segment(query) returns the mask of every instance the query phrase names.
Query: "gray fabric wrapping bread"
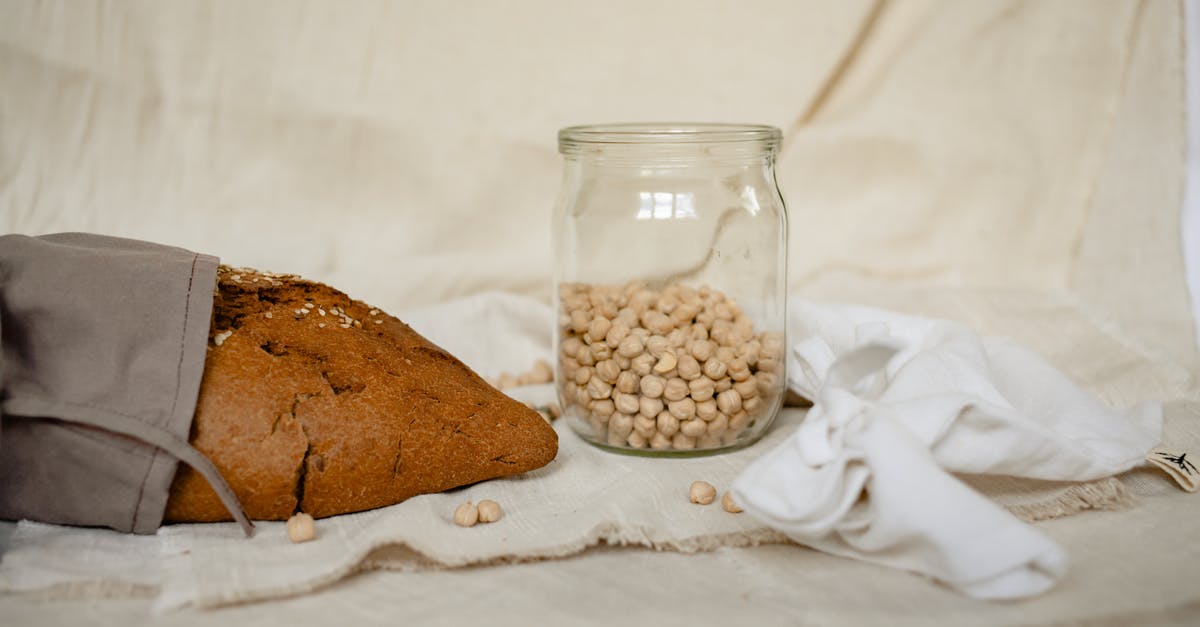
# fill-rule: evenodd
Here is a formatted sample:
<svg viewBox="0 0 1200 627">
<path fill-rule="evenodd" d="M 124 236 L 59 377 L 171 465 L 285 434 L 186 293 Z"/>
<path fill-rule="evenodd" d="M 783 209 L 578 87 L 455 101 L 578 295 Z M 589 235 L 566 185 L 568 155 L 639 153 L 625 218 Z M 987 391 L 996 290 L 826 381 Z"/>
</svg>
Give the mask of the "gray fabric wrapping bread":
<svg viewBox="0 0 1200 627">
<path fill-rule="evenodd" d="M 151 534 L 160 526 L 179 458 L 195 468 L 220 496 L 223 505 L 249 534 L 251 526 L 230 490 L 210 462 L 187 443 L 205 360 L 217 258 L 140 241 L 69 232 L 35 238 L 18 235 L 0 236 L 0 415 L 4 434 L 0 446 L 0 517 L 109 528 Z"/>
</svg>

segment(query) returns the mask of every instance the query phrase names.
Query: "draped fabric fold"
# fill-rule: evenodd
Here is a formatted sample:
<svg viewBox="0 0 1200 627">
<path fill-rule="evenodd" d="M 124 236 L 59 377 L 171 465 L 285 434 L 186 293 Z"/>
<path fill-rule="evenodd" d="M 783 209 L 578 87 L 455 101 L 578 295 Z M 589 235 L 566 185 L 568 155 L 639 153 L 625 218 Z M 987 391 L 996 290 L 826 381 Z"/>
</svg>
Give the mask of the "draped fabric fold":
<svg viewBox="0 0 1200 627">
<path fill-rule="evenodd" d="M 955 478 L 953 472 L 1006 475 L 1053 480 L 1085 481 L 1112 475 L 1136 466 L 1161 437 L 1161 405 L 1147 402 L 1119 412 L 1106 408 L 1031 351 L 999 339 L 982 339 L 962 325 L 861 307 L 826 305 L 796 299 L 789 303 L 789 334 L 795 343 L 789 361 L 789 387 L 815 402 L 803 424 L 781 445 L 752 463 L 734 484 L 734 496 L 748 512 L 804 544 L 824 551 L 930 575 L 968 595 L 988 599 L 1022 598 L 1046 591 L 1066 572 L 1067 558 L 1061 547 Z"/>
<path fill-rule="evenodd" d="M 214 257 L 145 242 L 94 235 L 69 233 L 38 237 L 0 236 L 0 419 L 4 424 L 4 446 L 0 450 L 0 516 L 153 533 L 160 525 L 178 460 L 195 467 L 207 480 L 248 535 L 253 527 L 230 489 L 211 462 L 187 443 L 207 352 L 217 261 Z"/>
</svg>

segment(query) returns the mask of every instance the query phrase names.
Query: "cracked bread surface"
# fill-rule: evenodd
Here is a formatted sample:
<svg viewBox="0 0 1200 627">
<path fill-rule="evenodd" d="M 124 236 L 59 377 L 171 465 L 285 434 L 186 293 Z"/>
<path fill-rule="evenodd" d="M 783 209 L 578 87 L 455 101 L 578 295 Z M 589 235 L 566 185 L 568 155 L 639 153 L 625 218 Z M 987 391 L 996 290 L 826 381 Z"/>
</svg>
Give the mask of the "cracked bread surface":
<svg viewBox="0 0 1200 627">
<path fill-rule="evenodd" d="M 411 497 L 536 469 L 549 463 L 557 453 L 557 434 L 536 412 L 498 392 L 452 355 L 420 336 L 403 322 L 327 286 L 296 277 L 221 266 L 218 273 L 208 355 L 189 441 L 215 464 L 253 520 L 285 520 L 300 510 L 319 518 L 395 504 Z M 167 522 L 212 522 L 232 519 L 201 475 L 182 464 L 174 478 L 165 514 Z"/>
</svg>

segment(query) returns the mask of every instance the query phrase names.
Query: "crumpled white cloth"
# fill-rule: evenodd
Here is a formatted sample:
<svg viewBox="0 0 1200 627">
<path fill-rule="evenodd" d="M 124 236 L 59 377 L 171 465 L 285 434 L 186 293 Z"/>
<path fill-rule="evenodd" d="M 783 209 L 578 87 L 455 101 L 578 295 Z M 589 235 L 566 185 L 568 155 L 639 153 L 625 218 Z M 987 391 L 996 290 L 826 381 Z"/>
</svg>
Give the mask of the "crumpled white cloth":
<svg viewBox="0 0 1200 627">
<path fill-rule="evenodd" d="M 1067 557 L 1062 548 L 953 476 L 952 472 L 1007 475 L 1040 479 L 1085 481 L 1119 473 L 1137 465 L 1162 436 L 1162 405 L 1148 401 L 1119 412 L 1108 409 L 1031 351 L 1006 340 L 980 337 L 963 325 L 864 307 L 821 304 L 794 298 L 789 301 L 789 387 L 815 403 L 804 422 L 787 440 L 752 463 L 734 482 L 734 497 L 749 513 L 801 543 L 823 551 L 925 574 L 975 598 L 1010 599 L 1035 595 L 1052 587 L 1067 570 Z"/>
</svg>

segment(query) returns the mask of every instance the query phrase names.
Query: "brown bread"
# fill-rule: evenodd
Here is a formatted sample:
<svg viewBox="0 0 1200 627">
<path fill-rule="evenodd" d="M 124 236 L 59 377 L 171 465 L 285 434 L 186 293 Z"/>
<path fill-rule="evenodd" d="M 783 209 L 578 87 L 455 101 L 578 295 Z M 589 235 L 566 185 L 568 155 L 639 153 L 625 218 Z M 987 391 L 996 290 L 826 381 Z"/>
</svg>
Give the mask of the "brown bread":
<svg viewBox="0 0 1200 627">
<path fill-rule="evenodd" d="M 536 412 L 496 391 L 456 358 L 417 334 L 402 322 L 325 285 L 290 276 L 223 267 L 219 270 L 210 345 L 190 440 L 220 470 L 253 520 L 285 520 L 298 510 L 321 517 L 391 505 L 414 496 L 532 470 L 548 464 L 557 454 L 557 434 Z M 206 522 L 232 519 L 200 475 L 182 465 L 172 485 L 165 517 L 168 522 Z"/>
</svg>

